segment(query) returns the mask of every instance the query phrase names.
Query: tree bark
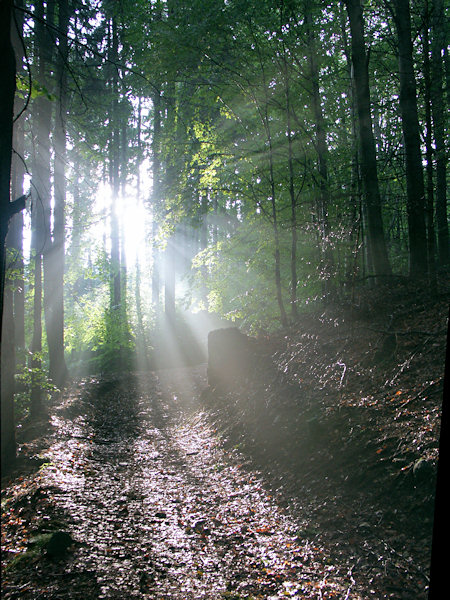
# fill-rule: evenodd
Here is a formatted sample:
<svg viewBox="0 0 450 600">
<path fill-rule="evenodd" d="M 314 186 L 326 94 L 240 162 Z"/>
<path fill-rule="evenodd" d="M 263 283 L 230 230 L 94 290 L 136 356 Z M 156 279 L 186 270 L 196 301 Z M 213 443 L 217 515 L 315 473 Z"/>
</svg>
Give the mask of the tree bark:
<svg viewBox="0 0 450 600">
<path fill-rule="evenodd" d="M 344 0 L 349 18 L 351 33 L 352 61 L 354 72 L 354 76 L 358 117 L 361 160 L 361 170 L 364 189 L 365 211 L 367 218 L 367 234 L 370 257 L 375 277 L 387 276 L 391 274 L 384 233 L 378 178 L 374 136 L 372 126 L 368 65 L 364 39 L 364 24 L 361 4 L 360 0 Z"/>
<path fill-rule="evenodd" d="M 119 162 L 120 152 L 120 136 L 118 106 L 118 90 L 116 65 L 118 57 L 118 36 L 116 20 L 113 17 L 111 20 L 111 46 L 110 55 L 112 63 L 111 85 L 112 95 L 110 143 L 110 184 L 112 192 L 111 221 L 111 229 L 110 233 L 111 243 L 111 290 L 110 303 L 112 311 L 118 311 L 121 304 L 121 282 L 120 249 L 119 225 L 117 211 L 117 207 L 120 190 Z"/>
<path fill-rule="evenodd" d="M 426 156 L 426 206 L 425 217 L 426 221 L 427 243 L 429 278 L 430 289 L 432 293 L 436 293 L 436 246 L 434 220 L 434 208 L 433 159 L 432 134 L 431 95 L 430 45 L 429 37 L 430 17 L 428 0 L 425 0 L 425 9 L 423 35 L 423 66 L 425 93 L 425 110 L 426 132 L 425 136 Z"/>
<path fill-rule="evenodd" d="M 421 141 L 420 139 L 414 68 L 412 53 L 411 28 L 411 22 L 409 0 L 394 0 L 394 18 L 397 30 L 399 58 L 400 98 L 399 99 L 405 148 L 408 226 L 409 236 L 410 277 L 422 277 L 426 275 L 428 270 L 427 251 L 427 241 L 425 225 L 425 201 L 423 169 L 420 147 Z"/>
<path fill-rule="evenodd" d="M 10 195 L 11 160 L 12 152 L 13 119 L 16 69 L 14 52 L 11 42 L 10 32 L 13 4 L 11 0 L 4 0 L 0 5 L 0 70 L 2 81 L 0 88 L 0 319 L 3 313 L 3 299 L 5 279 L 5 245 L 9 222 L 11 216 Z"/>
<path fill-rule="evenodd" d="M 13 294 L 15 342 L 18 364 L 23 366 L 25 362 L 25 301 L 24 278 L 23 243 L 23 215 L 21 211 L 11 218 L 8 236 L 10 245 L 14 253 L 14 269 L 16 274 L 13 284 Z M 25 171 L 24 154 L 24 118 L 15 121 L 13 129 L 13 152 L 11 170 L 11 198 L 21 198 L 25 192 L 23 188 Z M 12 27 L 12 42 L 16 58 L 17 72 L 23 72 L 23 48 L 19 37 L 23 32 L 24 13 L 21 9 L 23 5 L 23 0 L 16 1 L 15 18 L 17 25 Z M 18 115 L 24 102 L 16 99 L 15 104 L 15 114 Z"/>
<path fill-rule="evenodd" d="M 318 162 L 319 186 L 319 195 L 316 203 L 317 209 L 317 216 L 320 232 L 321 260 L 321 274 L 323 294 L 326 298 L 330 292 L 333 264 L 333 257 L 330 245 L 330 230 L 328 218 L 329 193 L 328 176 L 328 152 L 325 123 L 321 102 L 319 82 L 319 71 L 317 51 L 310 6 L 306 1 L 305 6 L 305 22 L 307 27 L 308 47 L 308 58 L 310 70 L 311 90 L 311 96 L 315 125 L 315 145 Z"/>
<path fill-rule="evenodd" d="M 68 53 L 67 35 L 69 22 L 68 0 L 58 0 L 59 8 L 58 33 L 59 38 L 57 68 L 57 77 L 58 97 L 56 105 L 53 140 L 54 144 L 54 195 L 53 228 L 51 245 L 44 257 L 44 276 L 49 281 L 45 284 L 46 308 L 46 327 L 49 351 L 49 375 L 56 387 L 62 387 L 67 377 L 68 372 L 64 356 L 64 302 L 65 226 L 66 181 L 65 176 L 66 150 L 67 80 L 66 72 Z"/>
<path fill-rule="evenodd" d="M 14 52 L 11 42 L 10 32 L 13 4 L 11 0 L 4 0 L 0 4 L 0 70 L 2 83 L 0 87 L 0 363 L 2 372 L 0 376 L 1 408 L 1 463 L 2 469 L 10 466 L 15 461 L 16 451 L 14 417 L 14 382 L 10 380 L 14 370 L 14 365 L 7 364 L 9 352 L 5 354 L 4 349 L 3 324 L 6 328 L 5 333 L 9 338 L 11 333 L 7 328 L 13 326 L 10 310 L 9 318 L 4 320 L 4 300 L 6 265 L 6 238 L 8 230 L 9 221 L 13 213 L 10 201 L 10 186 L 15 82 L 15 76 L 16 70 Z"/>
<path fill-rule="evenodd" d="M 436 151 L 436 218 L 439 266 L 444 267 L 449 265 L 450 259 L 449 236 L 447 210 L 447 153 L 445 144 L 447 104 L 443 89 L 444 73 L 444 56 L 447 51 L 446 28 L 446 23 L 443 4 L 442 0 L 432 0 L 432 34 L 431 47 L 432 51 L 431 62 L 431 91 L 432 113 Z M 447 85 L 447 99 L 450 92 Z"/>
<path fill-rule="evenodd" d="M 152 170 L 153 178 L 152 201 L 152 298 L 152 302 L 157 319 L 160 311 L 160 253 L 157 242 L 158 230 L 159 211 L 161 200 L 161 164 L 160 149 L 161 127 L 161 96 L 159 91 L 154 93 L 153 98 L 153 127 L 152 150 Z"/>
</svg>

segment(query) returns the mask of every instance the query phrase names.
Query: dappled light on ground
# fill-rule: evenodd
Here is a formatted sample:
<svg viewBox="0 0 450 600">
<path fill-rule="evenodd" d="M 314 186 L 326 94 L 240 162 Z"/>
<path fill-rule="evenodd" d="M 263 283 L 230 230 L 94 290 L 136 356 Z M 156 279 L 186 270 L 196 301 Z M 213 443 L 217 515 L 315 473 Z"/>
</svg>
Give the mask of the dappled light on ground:
<svg viewBox="0 0 450 600">
<path fill-rule="evenodd" d="M 84 598 L 148 598 L 208 599 L 248 597 L 259 598 L 360 598 L 354 577 L 332 563 L 325 548 L 313 543 L 295 520 L 279 507 L 264 487 L 261 473 L 249 470 L 242 456 L 233 451 L 225 451 L 198 404 L 201 390 L 205 387 L 205 367 L 193 369 L 167 369 L 155 374 L 85 381 L 71 391 L 53 418 L 56 440 L 46 454 L 47 464 L 40 470 L 40 485 L 46 489 L 66 522 L 75 541 L 63 569 L 66 578 L 76 587 L 77 576 L 83 582 Z M 42 593 L 49 598 L 79 597 L 54 576 L 62 566 L 47 568 L 38 562 L 35 566 L 41 574 Z M 5 584 L 5 598 L 14 598 L 14 579 L 10 572 Z M 45 512 L 44 508 L 34 526 L 38 530 L 45 530 Z M 24 589 L 22 598 L 36 598 L 35 591 Z"/>
</svg>

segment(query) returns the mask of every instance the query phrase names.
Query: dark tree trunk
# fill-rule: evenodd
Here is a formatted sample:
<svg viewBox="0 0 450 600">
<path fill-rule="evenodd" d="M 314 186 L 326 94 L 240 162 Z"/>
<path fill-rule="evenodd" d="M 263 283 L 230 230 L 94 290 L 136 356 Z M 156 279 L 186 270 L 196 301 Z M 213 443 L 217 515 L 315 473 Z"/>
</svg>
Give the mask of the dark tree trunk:
<svg viewBox="0 0 450 600">
<path fill-rule="evenodd" d="M 169 322 L 174 322 L 175 314 L 175 241 L 176 237 L 174 233 L 168 240 L 165 251 L 164 270 L 164 307 L 165 315 Z"/>
<path fill-rule="evenodd" d="M 128 158 L 127 149 L 128 145 L 127 128 L 127 119 L 125 103 L 123 101 L 120 112 L 120 168 L 119 172 L 120 176 L 120 189 L 121 193 L 120 198 L 123 203 L 125 200 L 126 194 L 127 172 L 127 162 Z M 127 318 L 127 266 L 126 243 L 123 218 L 120 222 L 120 251 L 121 295 L 121 317 L 122 323 L 126 328 Z"/>
<path fill-rule="evenodd" d="M 311 95 L 315 126 L 315 146 L 318 160 L 319 194 L 316 204 L 317 208 L 317 218 L 320 231 L 321 261 L 321 274 L 323 295 L 327 296 L 330 292 L 333 264 L 333 257 L 330 245 L 330 230 L 328 218 L 329 193 L 328 178 L 328 149 L 326 139 L 325 121 L 322 108 L 319 83 L 319 69 L 315 35 L 313 29 L 313 23 L 309 2 L 305 3 L 305 21 L 307 26 L 308 46 L 308 57 L 310 70 L 311 90 Z"/>
<path fill-rule="evenodd" d="M 32 230 L 31 249 L 33 260 L 34 294 L 33 299 L 33 330 L 31 346 L 31 352 L 30 367 L 32 371 L 30 415 L 34 418 L 42 412 L 42 391 L 40 386 L 39 375 L 38 371 L 41 371 L 42 333 L 42 262 L 43 228 L 43 210 L 33 193 L 32 224 Z"/>
<path fill-rule="evenodd" d="M 111 53 L 112 69 L 111 82 L 112 96 L 111 119 L 110 146 L 110 184 L 112 191 L 111 224 L 110 239 L 111 237 L 111 291 L 110 302 L 112 311 L 117 313 L 121 304 L 121 280 L 119 222 L 118 223 L 117 207 L 120 190 L 119 162 L 120 158 L 120 136 L 118 106 L 118 93 L 117 70 L 115 66 L 118 59 L 118 38 L 117 25 L 114 18 L 111 21 Z"/>
<path fill-rule="evenodd" d="M 7 281 L 5 286 L 4 297 L 2 335 L 4 350 L 1 354 L 1 415 L 2 463 L 3 467 L 10 465 L 14 460 L 16 451 L 15 438 L 14 402 L 15 384 L 15 377 L 16 366 L 14 337 L 15 339 L 13 305 L 13 296 L 12 281 Z"/>
<path fill-rule="evenodd" d="M 11 219 L 8 237 L 10 246 L 13 250 L 15 278 L 13 284 L 13 298 L 14 314 L 15 346 L 17 350 L 17 360 L 19 365 L 24 366 L 25 362 L 25 304 L 24 281 L 23 240 L 23 215 L 21 211 Z M 24 191 L 23 187 L 25 171 L 24 152 L 24 132 L 23 117 L 14 122 L 13 135 L 13 151 L 11 170 L 11 198 L 18 198 L 23 196 Z M 20 0 L 15 2 L 16 8 L 15 18 L 17 23 L 17 28 L 12 26 L 12 41 L 16 58 L 18 72 L 23 72 L 23 49 L 19 37 L 22 33 L 24 13 L 21 9 L 24 2 Z M 16 98 L 15 107 L 15 114 L 18 115 L 24 103 Z"/>
<path fill-rule="evenodd" d="M 361 203 L 362 195 L 360 171 L 360 163 L 358 149 L 356 98 L 353 69 L 349 45 L 345 19 L 345 11 L 340 11 L 341 28 L 348 75 L 349 87 L 348 95 L 350 99 L 351 141 L 352 139 L 351 152 L 352 161 L 351 166 L 350 199 L 350 243 L 353 250 L 353 255 L 350 259 L 346 271 L 346 277 L 348 281 L 352 280 L 352 295 L 354 292 L 354 281 L 358 268 L 359 244 L 361 243 L 363 248 L 361 269 L 363 272 L 368 259 L 367 243 L 364 243 L 364 236 L 365 232 L 363 227 L 362 202 Z"/>
<path fill-rule="evenodd" d="M 352 56 L 358 117 L 361 159 L 361 171 L 364 188 L 365 212 L 367 219 L 367 236 L 371 262 L 373 266 L 373 275 L 379 277 L 391 274 L 384 234 L 378 178 L 374 136 L 372 126 L 370 92 L 367 57 L 364 39 L 364 25 L 361 4 L 360 0 L 344 0 L 349 18 L 351 33 Z"/>
<path fill-rule="evenodd" d="M 155 311 L 155 315 L 158 317 L 160 309 L 160 254 L 157 242 L 158 231 L 159 209 L 161 201 L 161 172 L 160 149 L 161 127 L 161 99 L 160 92 L 156 92 L 153 96 L 153 128 L 152 151 L 152 166 L 153 178 L 152 201 L 152 257 L 153 261 L 152 270 L 152 302 Z"/>
<path fill-rule="evenodd" d="M 14 415 L 14 383 L 10 376 L 14 374 L 14 364 L 9 364 L 11 351 L 4 352 L 4 340 L 9 338 L 12 333 L 8 328 L 14 326 L 11 317 L 12 307 L 10 307 L 11 295 L 8 295 L 8 318 L 4 320 L 4 298 L 6 266 L 6 238 L 8 230 L 9 219 L 19 206 L 10 204 L 10 185 L 15 83 L 15 61 L 13 48 L 11 43 L 10 32 L 13 3 L 9 0 L 3 0 L 0 4 L 0 75 L 1 79 L 0 92 L 0 364 L 2 373 L 0 379 L 1 407 L 1 462 L 2 468 L 7 468 L 14 462 L 16 454 Z M 14 350 L 14 337 L 11 337 L 12 343 L 12 350 Z M 5 337 L 1 334 L 5 326 Z"/>
<path fill-rule="evenodd" d="M 406 168 L 407 202 L 409 241 L 410 277 L 422 277 L 426 275 L 428 270 L 427 251 L 427 241 L 425 225 L 425 200 L 423 171 L 420 147 L 421 142 L 420 137 L 416 93 L 416 87 L 412 54 L 411 27 L 409 0 L 394 0 L 395 18 L 398 40 L 400 89 L 400 107 L 405 148 Z"/>
<path fill-rule="evenodd" d="M 63 295 L 64 251 L 64 200 L 62 196 L 65 192 L 64 169 L 64 144 L 60 137 L 66 135 L 59 130 L 63 119 L 61 102 L 58 102 L 58 112 L 55 116 L 56 123 L 54 139 L 56 156 L 55 161 L 54 180 L 55 186 L 54 211 L 51 204 L 51 145 L 50 136 L 51 132 L 53 103 L 44 96 L 39 96 L 34 102 L 34 139 L 33 184 L 37 211 L 43 210 L 43 234 L 40 245 L 35 248 L 37 253 L 42 253 L 44 302 L 44 310 L 49 360 L 49 375 L 55 385 L 59 386 L 63 384 L 67 371 L 64 358 L 64 326 Z M 51 67 L 53 56 L 53 42 L 49 28 L 55 23 L 55 1 L 48 1 L 45 7 L 43 2 L 39 4 L 36 11 L 39 18 L 36 23 L 36 44 L 38 56 L 38 82 L 47 89 L 51 90 Z M 45 24 L 43 20 L 45 14 Z"/>
<path fill-rule="evenodd" d="M 431 66 L 431 91 L 432 113 L 436 151 L 436 219 L 439 263 L 442 268 L 449 265 L 450 257 L 447 204 L 447 153 L 445 144 L 447 104 L 443 89 L 444 73 L 444 59 L 447 55 L 446 22 L 442 0 L 432 0 L 432 36 L 431 47 L 432 51 Z M 450 91 L 447 84 L 447 99 Z"/>
<path fill-rule="evenodd" d="M 429 2 L 426 0 L 425 5 L 423 40 L 423 52 L 424 60 L 423 65 L 425 92 L 425 108 L 426 130 L 425 140 L 426 152 L 426 207 L 425 216 L 426 220 L 428 260 L 430 289 L 432 293 L 436 293 L 436 246 L 434 220 L 434 199 L 433 166 L 432 127 L 431 102 L 431 82 L 430 59 L 429 27 L 430 25 Z"/>
<path fill-rule="evenodd" d="M 59 37 L 57 71 L 58 99 L 56 104 L 54 132 L 53 136 L 54 146 L 54 209 L 53 216 L 54 220 L 51 246 L 44 256 L 44 276 L 50 280 L 45 285 L 45 296 L 49 296 L 46 302 L 46 327 L 49 351 L 49 376 L 58 387 L 62 387 L 67 377 L 67 369 L 64 356 L 64 275 L 65 253 L 64 245 L 65 229 L 65 221 L 64 214 L 65 210 L 66 192 L 65 166 L 66 160 L 66 142 L 67 86 L 66 65 L 68 54 L 67 34 L 69 22 L 68 0 L 58 0 L 59 6 L 59 12 L 58 33 Z"/>
<path fill-rule="evenodd" d="M 42 410 L 42 391 L 40 385 L 40 372 L 42 365 L 41 357 L 42 349 L 42 330 L 43 256 L 51 250 L 51 200 L 50 145 L 51 107 L 50 101 L 45 96 L 39 96 L 34 100 L 33 109 L 33 145 L 32 178 L 31 186 L 32 192 L 32 229 L 31 250 L 33 259 L 34 281 L 33 316 L 33 332 L 31 348 L 31 356 L 32 382 L 30 415 L 35 418 Z M 38 79 L 40 84 L 48 88 L 47 73 L 51 52 L 45 24 L 45 12 L 44 1 L 36 3 L 36 25 L 35 42 L 38 67 Z M 50 274 L 47 263 L 47 288 L 46 293 L 47 309 L 50 305 L 51 297 Z M 53 2 L 47 6 L 47 20 L 52 16 Z"/>
<path fill-rule="evenodd" d="M 5 246 L 9 220 L 12 215 L 10 203 L 10 183 L 11 167 L 15 82 L 15 58 L 10 36 L 11 17 L 13 4 L 11 0 L 3 0 L 0 6 L 0 70 L 2 83 L 0 87 L 0 319 L 3 313 L 3 299 L 5 279 Z"/>
</svg>

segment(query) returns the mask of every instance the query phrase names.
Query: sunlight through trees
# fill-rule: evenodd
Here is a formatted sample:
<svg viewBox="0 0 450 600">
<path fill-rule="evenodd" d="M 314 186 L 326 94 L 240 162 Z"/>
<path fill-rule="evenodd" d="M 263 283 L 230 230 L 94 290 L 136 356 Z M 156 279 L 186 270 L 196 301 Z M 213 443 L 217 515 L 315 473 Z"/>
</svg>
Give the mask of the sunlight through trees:
<svg viewBox="0 0 450 600">
<path fill-rule="evenodd" d="M 233 322 L 248 332 L 266 334 L 293 323 L 312 306 L 344 298 L 357 303 L 358 290 L 404 277 L 423 280 L 433 288 L 448 275 L 447 152 L 445 111 L 448 103 L 445 9 L 441 0 L 362 3 L 358 0 L 326 3 L 315 2 L 128 0 L 25 0 L 1 3 L 2 65 L 0 171 L 2 270 L 2 412 L 5 431 L 4 460 L 13 455 L 13 395 L 28 394 L 28 410 L 38 414 L 47 391 L 44 381 L 61 389 L 70 374 L 204 360 L 205 332 L 198 332 L 191 317 L 199 311 L 217 323 Z M 27 384 L 14 390 L 14 375 L 19 373 Z"/>
</svg>

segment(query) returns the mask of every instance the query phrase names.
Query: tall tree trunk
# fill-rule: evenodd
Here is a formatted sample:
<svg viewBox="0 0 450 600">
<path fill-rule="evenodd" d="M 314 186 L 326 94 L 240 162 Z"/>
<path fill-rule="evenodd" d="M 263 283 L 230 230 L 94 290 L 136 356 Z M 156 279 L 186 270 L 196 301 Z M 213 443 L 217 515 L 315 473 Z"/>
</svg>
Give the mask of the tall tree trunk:
<svg viewBox="0 0 450 600">
<path fill-rule="evenodd" d="M 16 454 L 14 400 L 14 395 L 16 390 L 15 375 L 17 370 L 16 349 L 18 347 L 21 362 L 25 357 L 24 307 L 23 252 L 23 215 L 20 211 L 11 218 L 6 243 L 9 256 L 5 276 L 7 280 L 4 293 L 3 316 L 0 320 L 2 347 L 0 354 L 0 367 L 1 371 L 0 386 L 1 408 L 1 442 L 2 469 L 9 467 L 13 462 Z M 11 168 L 11 193 L 13 200 L 23 196 L 24 165 L 23 161 L 24 139 L 23 120 L 17 120 L 13 128 L 13 148 L 15 153 L 12 157 Z M 17 29 L 12 25 L 11 40 L 17 63 L 17 69 L 21 71 L 23 56 L 23 52 L 19 38 L 23 28 L 23 12 L 17 9 L 22 8 L 22 2 L 17 2 L 16 15 Z M 16 100 L 13 112 L 18 115 L 22 104 Z M 8 277 L 9 267 L 15 273 Z"/>
<path fill-rule="evenodd" d="M 447 154 L 445 141 L 446 137 L 446 119 L 448 95 L 450 91 L 447 80 L 447 101 L 443 91 L 444 71 L 444 57 L 448 56 L 446 33 L 446 22 L 443 4 L 442 0 L 432 0 L 432 34 L 431 47 L 432 51 L 431 66 L 431 91 L 432 113 L 436 151 L 436 219 L 439 263 L 442 268 L 450 264 L 450 254 L 447 209 Z M 450 68 L 447 73 L 447 78 L 450 72 Z"/>
<path fill-rule="evenodd" d="M 125 101 L 124 99 L 120 113 L 121 122 L 120 127 L 120 179 L 121 201 L 125 203 L 126 194 L 127 172 L 127 163 L 128 159 L 127 152 L 128 143 L 127 134 L 127 121 Z M 120 221 L 120 259 L 121 281 L 121 311 L 123 324 L 126 328 L 127 318 L 127 266 L 126 241 L 124 227 L 124 220 Z"/>
<path fill-rule="evenodd" d="M 426 152 L 426 174 L 427 180 L 426 209 L 425 213 L 427 236 L 427 245 L 430 289 L 434 294 L 436 290 L 436 249 L 434 219 L 434 195 L 433 172 L 432 124 L 431 105 L 431 84 L 430 53 L 429 32 L 430 22 L 429 1 L 425 0 L 425 8 L 423 38 L 423 52 L 424 60 L 423 64 L 425 95 L 425 108 L 426 130 L 425 140 Z"/>
<path fill-rule="evenodd" d="M 11 219 L 8 238 L 14 253 L 14 266 L 15 276 L 13 284 L 13 293 L 15 344 L 17 351 L 17 360 L 19 365 L 24 366 L 25 362 L 25 301 L 23 247 L 23 215 L 20 211 Z M 13 151 L 11 170 L 11 198 L 18 198 L 23 196 L 24 191 L 23 187 L 25 171 L 24 156 L 24 130 L 23 117 L 14 122 L 13 135 Z M 23 0 L 16 1 L 15 18 L 18 27 L 12 27 L 12 41 L 16 58 L 18 72 L 23 72 L 23 50 L 21 41 L 19 36 L 22 35 L 24 15 L 23 10 Z M 18 115 L 24 103 L 16 98 L 15 107 L 15 114 Z"/>
<path fill-rule="evenodd" d="M 0 367 L 1 371 L 0 382 L 1 406 L 1 464 L 2 470 L 10 467 L 15 459 L 16 451 L 14 415 L 14 374 L 15 370 L 12 289 L 7 290 L 5 299 L 6 253 L 6 239 L 9 221 L 14 212 L 10 197 L 10 186 L 15 82 L 15 58 L 10 36 L 11 19 L 13 7 L 12 1 L 4 0 L 0 5 L 0 71 L 1 75 L 0 96 Z"/>
<path fill-rule="evenodd" d="M 1 442 L 2 468 L 9 466 L 14 460 L 16 452 L 15 435 L 14 401 L 16 364 L 15 355 L 15 343 L 13 295 L 13 282 L 7 279 L 4 291 L 3 317 L 2 328 L 3 351 L 1 353 L 1 425 Z"/>
<path fill-rule="evenodd" d="M 9 220 L 12 215 L 10 200 L 10 183 L 11 167 L 15 82 L 15 76 L 16 72 L 14 52 L 11 42 L 10 32 L 13 4 L 11 0 L 4 0 L 0 5 L 0 69 L 2 80 L 0 88 L 0 321 L 3 314 L 3 299 L 5 279 L 5 265 L 6 251 L 5 246 Z M 1 326 L 0 328 L 0 345 L 1 343 Z"/>
<path fill-rule="evenodd" d="M 32 223 L 31 252 L 33 263 L 34 295 L 33 296 L 33 330 L 31 346 L 31 354 L 30 367 L 32 371 L 31 394 L 30 414 L 34 419 L 42 410 L 42 392 L 39 379 L 39 375 L 42 365 L 41 357 L 42 349 L 42 254 L 44 223 L 43 207 L 41 205 L 35 191 L 32 193 Z"/>
<path fill-rule="evenodd" d="M 268 119 L 266 119 L 269 145 L 269 177 L 271 193 L 272 222 L 274 241 L 275 277 L 276 293 L 277 301 L 280 312 L 281 323 L 283 327 L 288 327 L 288 321 L 284 305 L 282 294 L 281 269 L 281 259 L 280 248 L 279 229 L 276 202 L 275 181 L 273 163 L 273 152 L 272 141 L 269 127 L 270 127 Z"/>
<path fill-rule="evenodd" d="M 40 372 L 42 365 L 42 299 L 43 285 L 42 272 L 43 254 L 48 251 L 51 244 L 51 228 L 50 147 L 51 105 L 47 97 L 39 96 L 34 100 L 33 111 L 33 143 L 32 176 L 31 186 L 32 190 L 32 227 L 31 250 L 33 259 L 34 279 L 33 322 L 33 331 L 31 352 L 32 385 L 30 415 L 35 418 L 42 410 L 42 391 L 40 385 Z M 49 43 L 45 26 L 45 14 L 44 1 L 36 4 L 36 31 L 35 44 L 38 63 L 38 80 L 41 85 L 48 86 L 47 77 Z M 47 299 L 50 304 L 50 288 L 47 292 Z M 48 8 L 54 8 L 53 2 Z"/>
<path fill-rule="evenodd" d="M 263 59 L 260 52 L 259 46 L 257 46 L 258 52 L 261 76 L 261 82 L 264 96 L 263 105 L 261 105 L 256 96 L 252 93 L 252 98 L 260 118 L 265 132 L 267 147 L 268 177 L 270 189 L 271 224 L 273 232 L 274 252 L 274 268 L 276 295 L 278 307 L 280 312 L 280 320 L 283 327 L 288 327 L 288 320 L 286 311 L 284 305 L 282 290 L 281 267 L 280 236 L 278 218 L 275 175 L 274 168 L 274 154 L 271 124 L 271 120 L 269 116 L 269 101 L 268 84 Z"/>
<path fill-rule="evenodd" d="M 175 318 L 175 237 L 175 233 L 168 239 L 165 251 L 164 270 L 164 305 L 165 315 L 168 320 L 173 323 Z"/>
<path fill-rule="evenodd" d="M 310 2 L 305 2 L 305 22 L 307 27 L 308 47 L 308 58 L 310 70 L 311 94 L 315 125 L 315 145 L 318 161 L 319 187 L 319 195 L 316 203 L 317 209 L 317 217 L 320 230 L 321 262 L 321 273 L 323 293 L 326 297 L 330 292 L 331 281 L 333 268 L 333 257 L 330 244 L 330 230 L 328 218 L 329 193 L 328 176 L 328 149 L 326 139 L 326 130 L 320 94 L 319 79 L 319 69 L 315 35 L 313 29 L 313 20 L 311 14 Z"/>
<path fill-rule="evenodd" d="M 64 358 L 63 323 L 64 222 L 64 208 L 61 196 L 61 186 L 66 185 L 61 180 L 58 163 L 63 157 L 57 157 L 55 167 L 55 182 L 58 186 L 55 190 L 55 207 L 52 211 L 51 178 L 51 158 L 50 139 L 53 103 L 43 95 L 35 99 L 34 108 L 34 152 L 32 182 L 35 193 L 35 201 L 42 208 L 44 219 L 42 223 L 43 231 L 41 246 L 36 248 L 37 255 L 42 252 L 44 304 L 43 302 L 48 348 L 50 378 L 58 386 L 62 386 L 67 371 Z M 36 12 L 39 18 L 36 22 L 36 47 L 38 59 L 38 82 L 47 89 L 51 90 L 51 68 L 53 57 L 53 40 L 50 33 L 55 22 L 55 0 L 39 3 Z M 55 133 L 55 143 L 59 153 L 64 151 L 60 148 L 60 133 L 57 126 Z M 40 264 L 36 271 L 39 280 L 41 276 Z M 36 263 L 41 261 L 36 255 Z M 56 118 L 62 118 L 61 112 Z"/>
<path fill-rule="evenodd" d="M 66 182 L 65 174 L 66 152 L 67 78 L 66 72 L 68 53 L 67 35 L 69 22 L 68 0 L 58 0 L 58 34 L 59 38 L 56 74 L 57 80 L 58 98 L 56 104 L 53 139 L 54 147 L 54 193 L 53 232 L 51 244 L 44 256 L 44 288 L 46 327 L 49 351 L 49 376 L 58 387 L 62 387 L 68 375 L 64 354 L 64 302 L 65 224 Z"/>
<path fill-rule="evenodd" d="M 426 275 L 428 270 L 427 257 L 427 242 L 425 224 L 424 181 L 422 163 L 416 93 L 416 86 L 412 53 L 411 26 L 409 0 L 394 0 L 395 11 L 394 16 L 398 39 L 400 90 L 400 107 L 405 148 L 409 243 L 410 277 L 422 277 Z"/>
<path fill-rule="evenodd" d="M 368 258 L 367 245 L 364 241 L 363 215 L 361 182 L 360 171 L 360 164 L 358 148 L 356 97 L 354 77 L 354 73 L 348 39 L 344 10 L 340 10 L 341 31 L 343 40 L 343 48 L 346 59 L 349 87 L 348 95 L 350 99 L 351 142 L 351 158 L 350 207 L 350 216 L 351 218 L 349 239 L 353 254 L 348 262 L 348 267 L 346 271 L 346 277 L 348 281 L 352 280 L 352 298 L 354 293 L 354 281 L 358 268 L 359 245 L 362 244 L 363 249 L 361 270 L 364 272 L 365 265 Z"/>
<path fill-rule="evenodd" d="M 161 159 L 160 155 L 161 147 L 161 96 L 160 91 L 154 93 L 153 98 L 153 127 L 152 150 L 152 170 L 153 178 L 152 201 L 152 302 L 156 317 L 158 318 L 160 307 L 160 252 L 158 246 L 157 240 L 159 225 L 159 216 L 161 200 Z"/>
<path fill-rule="evenodd" d="M 117 206 L 119 198 L 120 188 L 119 163 L 120 159 L 120 136 L 118 106 L 118 89 L 116 64 L 118 59 L 118 38 L 117 25 L 114 17 L 111 20 L 111 53 L 110 53 L 112 64 L 111 86 L 112 94 L 110 143 L 110 184 L 112 192 L 111 221 L 110 219 L 111 227 L 110 235 L 111 243 L 111 287 L 110 304 L 113 312 L 118 313 L 121 303 L 121 278 L 120 255 L 120 237 Z"/>
<path fill-rule="evenodd" d="M 354 74 L 359 131 L 361 158 L 361 169 L 364 188 L 365 212 L 367 216 L 367 234 L 369 250 L 375 277 L 381 277 L 391 274 L 384 233 L 377 169 L 375 146 L 372 125 L 368 66 L 364 38 L 364 24 L 361 4 L 360 0 L 344 0 L 348 13 L 351 31 L 352 61 Z"/>
</svg>

